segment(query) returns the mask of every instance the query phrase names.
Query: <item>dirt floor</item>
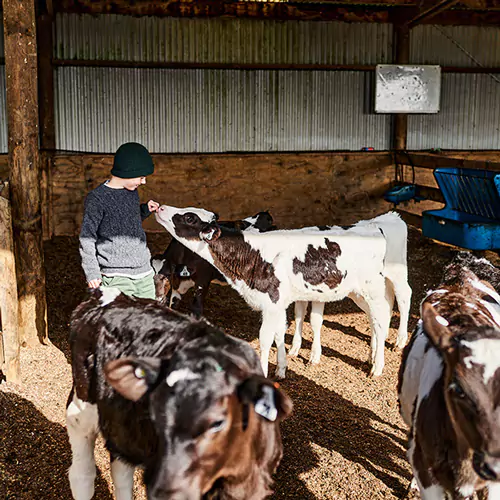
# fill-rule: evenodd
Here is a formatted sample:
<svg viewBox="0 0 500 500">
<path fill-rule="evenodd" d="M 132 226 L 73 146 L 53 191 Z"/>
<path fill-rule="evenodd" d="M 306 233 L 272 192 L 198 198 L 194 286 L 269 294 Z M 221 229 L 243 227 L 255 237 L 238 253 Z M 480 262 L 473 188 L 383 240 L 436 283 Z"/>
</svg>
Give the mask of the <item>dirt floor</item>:
<svg viewBox="0 0 500 500">
<path fill-rule="evenodd" d="M 281 386 L 293 397 L 294 414 L 282 424 L 284 457 L 276 475 L 274 499 L 354 499 L 419 498 L 407 491 L 411 477 L 410 468 L 405 458 L 405 427 L 398 413 L 396 389 L 397 377 L 401 353 L 392 350 L 399 316 L 394 314 L 386 351 L 386 368 L 380 379 L 368 379 L 369 329 L 367 318 L 351 301 L 327 304 L 322 335 L 323 354 L 320 365 L 308 366 L 312 335 L 309 324 L 305 325 L 303 348 L 298 358 L 289 360 L 288 376 Z M 77 238 L 56 238 L 45 245 L 50 346 L 22 350 L 22 386 L 4 382 L 0 387 L 0 499 L 71 499 L 67 475 L 71 454 L 64 424 L 64 411 L 71 384 L 67 336 L 69 316 L 74 308 L 85 296 L 85 283 L 80 269 Z M 418 230 L 411 229 L 409 248 L 410 283 L 413 289 L 410 331 L 415 327 L 419 302 L 427 290 L 437 285 L 444 265 L 450 260 L 454 249 L 423 238 Z M 247 339 L 256 349 L 260 319 L 231 288 L 212 285 L 206 305 L 206 318 L 232 335 Z M 112 493 L 107 454 L 100 441 L 96 451 L 98 471 L 95 499 L 112 499 Z M 168 241 L 166 233 L 149 236 L 152 253 L 164 250 Z M 294 325 L 291 306 L 288 316 L 290 325 L 286 339 L 288 348 L 291 343 Z M 136 481 L 136 499 L 146 499 L 141 481 Z M 275 351 L 271 355 L 272 371 L 275 366 Z"/>
</svg>

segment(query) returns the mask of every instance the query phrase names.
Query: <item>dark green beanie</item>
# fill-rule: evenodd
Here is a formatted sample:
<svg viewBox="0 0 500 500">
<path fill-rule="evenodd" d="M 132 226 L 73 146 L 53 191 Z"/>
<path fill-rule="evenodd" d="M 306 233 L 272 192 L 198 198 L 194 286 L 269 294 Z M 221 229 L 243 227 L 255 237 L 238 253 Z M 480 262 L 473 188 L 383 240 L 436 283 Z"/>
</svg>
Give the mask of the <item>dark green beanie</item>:
<svg viewBox="0 0 500 500">
<path fill-rule="evenodd" d="M 146 176 L 152 174 L 154 171 L 154 166 L 152 158 L 147 149 L 139 143 L 129 142 L 120 146 L 115 155 L 111 174 L 117 177 L 126 179 Z"/>
</svg>

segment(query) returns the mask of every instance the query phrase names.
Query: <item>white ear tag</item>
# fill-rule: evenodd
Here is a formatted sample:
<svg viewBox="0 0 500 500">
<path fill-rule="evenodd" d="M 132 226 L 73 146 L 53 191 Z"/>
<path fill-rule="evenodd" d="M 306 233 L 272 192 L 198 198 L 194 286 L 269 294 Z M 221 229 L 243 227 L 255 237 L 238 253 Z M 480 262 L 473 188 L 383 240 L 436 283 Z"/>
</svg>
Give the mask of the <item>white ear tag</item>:
<svg viewBox="0 0 500 500">
<path fill-rule="evenodd" d="M 146 373 L 144 369 L 138 366 L 137 366 L 134 371 L 135 378 L 142 379 L 146 378 Z"/>
<path fill-rule="evenodd" d="M 255 402 L 255 412 L 273 423 L 276 420 L 278 413 L 274 403 L 274 395 L 273 390 L 270 386 L 264 385 L 262 388 L 263 394 L 261 398 Z"/>
<path fill-rule="evenodd" d="M 215 229 L 213 229 L 208 233 L 202 233 L 202 239 L 209 240 L 211 240 L 212 239 L 215 232 Z"/>
<path fill-rule="evenodd" d="M 180 276 L 183 277 L 187 277 L 191 276 L 191 274 L 188 269 L 187 266 L 184 266 L 180 273 Z"/>
</svg>

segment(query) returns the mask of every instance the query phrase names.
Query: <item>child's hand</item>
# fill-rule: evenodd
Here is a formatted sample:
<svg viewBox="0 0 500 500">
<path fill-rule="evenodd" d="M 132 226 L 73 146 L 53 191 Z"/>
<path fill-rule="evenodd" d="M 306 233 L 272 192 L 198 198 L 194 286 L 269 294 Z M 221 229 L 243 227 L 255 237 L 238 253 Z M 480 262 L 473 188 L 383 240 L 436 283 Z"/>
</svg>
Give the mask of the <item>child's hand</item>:
<svg viewBox="0 0 500 500">
<path fill-rule="evenodd" d="M 98 288 L 101 285 L 102 281 L 100 278 L 98 279 L 92 280 L 88 282 L 88 287 L 92 289 Z"/>
<path fill-rule="evenodd" d="M 159 209 L 160 205 L 156 201 L 150 200 L 149 200 L 147 204 L 150 212 L 155 212 Z"/>
</svg>

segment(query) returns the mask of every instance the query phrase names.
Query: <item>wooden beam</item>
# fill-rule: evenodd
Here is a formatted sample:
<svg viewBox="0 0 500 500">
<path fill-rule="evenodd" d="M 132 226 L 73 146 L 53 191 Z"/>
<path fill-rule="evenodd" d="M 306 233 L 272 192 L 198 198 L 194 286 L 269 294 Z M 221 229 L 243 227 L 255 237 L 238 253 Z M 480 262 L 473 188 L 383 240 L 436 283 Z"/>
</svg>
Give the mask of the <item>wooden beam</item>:
<svg viewBox="0 0 500 500">
<path fill-rule="evenodd" d="M 38 64 L 38 87 L 40 114 L 40 139 L 41 149 L 50 150 L 55 150 L 55 128 L 54 105 L 54 85 L 52 61 L 53 39 L 52 33 L 53 23 L 53 18 L 47 11 L 39 15 L 37 20 Z"/>
<path fill-rule="evenodd" d="M 52 203 L 51 188 L 52 184 L 51 177 L 53 162 L 53 157 L 56 147 L 55 134 L 54 77 L 52 60 L 53 42 L 53 18 L 51 14 L 52 6 L 47 0 L 43 11 L 41 5 L 37 21 L 38 61 L 38 69 L 39 73 L 38 84 L 40 141 L 40 158 L 42 174 L 41 191 L 42 225 L 44 240 L 53 236 L 53 215 L 51 211 Z"/>
<path fill-rule="evenodd" d="M 439 167 L 451 167 L 477 169 L 500 172 L 500 162 L 494 162 L 478 160 L 473 160 L 456 158 L 434 154 L 426 153 L 410 152 L 412 153 L 396 153 L 396 158 L 399 164 L 410 165 L 417 167 L 432 169 Z"/>
<path fill-rule="evenodd" d="M 154 61 L 101 60 L 103 59 L 52 59 L 52 67 L 64 66 L 69 67 L 102 67 L 125 68 L 152 68 L 175 69 L 208 69 L 241 70 L 245 71 L 256 70 L 325 71 L 364 71 L 369 72 L 375 70 L 376 65 L 372 64 L 315 64 L 275 63 L 271 64 L 265 63 L 248 63 L 198 62 Z M 448 73 L 485 74 L 496 74 L 500 73 L 500 67 L 483 67 L 473 66 L 469 67 L 451 66 L 441 66 L 441 73 Z M 0 58 L 0 64 L 2 64 L 2 58 Z"/>
<path fill-rule="evenodd" d="M 8 381 L 20 382 L 20 342 L 18 324 L 18 296 L 17 289 L 11 212 L 8 183 L 0 184 L 0 274 L 1 278 L 0 283 L 0 370 Z"/>
<path fill-rule="evenodd" d="M 423 4 L 421 8 L 417 9 L 417 13 L 410 15 L 412 16 L 403 23 L 405 25 L 410 29 L 422 23 L 430 20 L 437 15 L 447 10 L 454 5 L 458 3 L 458 0 L 441 0 L 437 1 L 433 0 L 426 0 Z"/>
<path fill-rule="evenodd" d="M 394 25 L 394 47 L 395 51 L 394 58 L 396 64 L 408 64 L 410 55 L 409 54 L 409 28 L 405 25 Z M 394 115 L 393 127 L 394 131 L 393 141 L 394 149 L 398 151 L 402 150 L 406 150 L 407 144 L 407 131 L 408 115 L 400 113 Z"/>
<path fill-rule="evenodd" d="M 14 243 L 19 301 L 19 322 L 21 342 L 31 346 L 47 340 L 45 277 L 43 258 L 41 214 L 41 194 L 40 187 L 41 173 L 38 146 L 38 129 L 37 46 L 36 31 L 35 4 L 34 0 L 3 0 L 4 45 L 5 49 L 6 95 L 8 126 L 8 152 L 10 171 L 10 195 L 13 221 Z"/>
<path fill-rule="evenodd" d="M 160 1 L 142 0 L 137 0 L 133 2 L 126 0 L 115 0 L 111 2 L 107 0 L 53 0 L 55 12 L 67 12 L 93 14 L 120 14 L 138 16 L 206 17 L 229 17 L 252 18 L 284 20 L 305 20 L 359 22 L 389 22 L 389 11 L 386 4 L 367 7 L 363 5 L 342 5 L 319 3 L 250 2 L 222 0 L 218 1 L 208 0 L 195 0 L 191 1 L 179 0 Z"/>
</svg>

